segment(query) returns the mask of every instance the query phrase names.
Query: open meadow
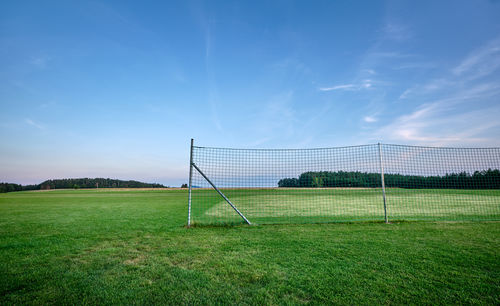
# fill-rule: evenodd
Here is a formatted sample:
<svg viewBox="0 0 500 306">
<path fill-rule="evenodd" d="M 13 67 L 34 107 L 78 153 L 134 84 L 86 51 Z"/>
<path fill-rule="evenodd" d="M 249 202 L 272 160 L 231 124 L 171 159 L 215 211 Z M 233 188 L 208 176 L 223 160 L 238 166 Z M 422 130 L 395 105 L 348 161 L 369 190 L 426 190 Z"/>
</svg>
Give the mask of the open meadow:
<svg viewBox="0 0 500 306">
<path fill-rule="evenodd" d="M 495 204 L 484 218 L 478 213 L 475 219 L 484 221 L 435 222 L 374 222 L 237 226 L 197 226 L 187 229 L 187 190 L 101 190 L 62 190 L 42 192 L 14 192 L 0 195 L 0 304 L 24 303 L 33 304 L 151 304 L 278 304 L 327 303 L 356 304 L 461 304 L 466 303 L 499 304 L 500 298 L 500 221 L 487 221 L 499 211 Z M 350 194 L 337 190 L 338 208 L 327 211 L 330 217 L 343 217 L 339 212 L 354 212 L 352 216 L 374 216 L 383 221 L 379 192 L 359 190 Z M 431 194 L 447 194 L 450 205 L 462 211 L 472 201 L 491 203 L 490 197 L 498 199 L 498 191 L 469 194 L 465 191 L 443 191 L 429 190 Z M 406 214 L 405 207 L 418 207 L 439 214 L 436 209 L 443 200 L 436 196 L 435 203 L 425 208 L 420 200 L 410 204 L 406 199 L 409 193 L 388 190 L 388 209 L 398 209 Z M 214 218 L 228 207 L 219 199 L 210 197 L 203 209 L 194 210 L 193 218 Z M 258 220 L 266 221 L 265 216 L 250 212 L 249 191 L 230 196 Z M 277 190 L 284 193 L 273 202 L 264 202 L 269 211 L 275 211 L 293 197 L 305 196 Z M 364 205 L 353 209 L 345 206 L 345 197 Z M 324 208 L 325 197 L 319 196 L 314 201 Z M 318 215 L 311 209 L 302 212 L 311 217 Z"/>
</svg>

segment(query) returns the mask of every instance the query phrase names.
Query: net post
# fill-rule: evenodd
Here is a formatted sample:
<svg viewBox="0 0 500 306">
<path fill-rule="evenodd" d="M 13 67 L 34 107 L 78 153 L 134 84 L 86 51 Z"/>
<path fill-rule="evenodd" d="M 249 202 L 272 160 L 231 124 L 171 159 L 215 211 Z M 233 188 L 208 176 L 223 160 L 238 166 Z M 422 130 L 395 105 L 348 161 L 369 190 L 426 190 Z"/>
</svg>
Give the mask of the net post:
<svg viewBox="0 0 500 306">
<path fill-rule="evenodd" d="M 385 223 L 389 223 L 388 220 L 386 204 L 386 193 L 385 188 L 384 169 L 383 165 L 382 148 L 381 143 L 378 143 L 379 162 L 381 179 L 381 183 L 383 199 L 384 211 L 384 217 Z"/>
<path fill-rule="evenodd" d="M 187 226 L 190 227 L 191 219 L 191 202 L 192 194 L 191 196 L 192 190 L 192 179 L 193 159 L 193 145 L 194 141 L 195 140 L 191 139 L 190 152 L 189 178 L 188 195 L 188 219 Z"/>
</svg>

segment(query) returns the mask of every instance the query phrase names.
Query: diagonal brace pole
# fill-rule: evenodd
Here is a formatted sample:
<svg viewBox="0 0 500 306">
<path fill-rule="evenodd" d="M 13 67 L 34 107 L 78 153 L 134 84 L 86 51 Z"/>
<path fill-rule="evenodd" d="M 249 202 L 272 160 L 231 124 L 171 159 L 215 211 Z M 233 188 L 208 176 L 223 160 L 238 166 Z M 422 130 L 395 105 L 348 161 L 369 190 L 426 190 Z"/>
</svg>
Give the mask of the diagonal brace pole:
<svg viewBox="0 0 500 306">
<path fill-rule="evenodd" d="M 224 199 L 238 214 L 247 224 L 251 225 L 250 221 L 240 212 L 226 196 L 218 189 L 204 173 L 197 167 L 195 163 L 192 163 L 192 166 L 207 180 L 210 184 Z"/>
</svg>

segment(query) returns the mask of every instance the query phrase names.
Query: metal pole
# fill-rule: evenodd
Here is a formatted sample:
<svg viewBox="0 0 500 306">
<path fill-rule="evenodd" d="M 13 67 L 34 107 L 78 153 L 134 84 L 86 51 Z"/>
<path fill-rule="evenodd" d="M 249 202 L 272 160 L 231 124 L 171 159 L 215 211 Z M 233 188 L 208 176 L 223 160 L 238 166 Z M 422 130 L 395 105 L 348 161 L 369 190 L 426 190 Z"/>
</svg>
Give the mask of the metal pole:
<svg viewBox="0 0 500 306">
<path fill-rule="evenodd" d="M 385 223 L 388 223 L 387 211 L 386 206 L 386 195 L 385 188 L 384 169 L 383 165 L 382 150 L 380 142 L 379 144 L 378 142 L 379 160 L 380 169 L 381 177 L 381 181 L 383 197 L 384 211 L 384 215 Z"/>
<path fill-rule="evenodd" d="M 197 164 L 192 163 L 192 166 L 207 180 L 210 184 L 224 199 L 244 220 L 247 224 L 251 225 L 250 221 L 236 208 L 233 204 L 210 180 L 196 165 Z"/>
<path fill-rule="evenodd" d="M 192 182 L 192 178 L 193 158 L 193 145 L 194 141 L 195 140 L 191 139 L 190 154 L 190 168 L 189 173 L 188 200 L 188 222 L 187 226 L 190 227 L 191 211 L 191 196 Z"/>
</svg>

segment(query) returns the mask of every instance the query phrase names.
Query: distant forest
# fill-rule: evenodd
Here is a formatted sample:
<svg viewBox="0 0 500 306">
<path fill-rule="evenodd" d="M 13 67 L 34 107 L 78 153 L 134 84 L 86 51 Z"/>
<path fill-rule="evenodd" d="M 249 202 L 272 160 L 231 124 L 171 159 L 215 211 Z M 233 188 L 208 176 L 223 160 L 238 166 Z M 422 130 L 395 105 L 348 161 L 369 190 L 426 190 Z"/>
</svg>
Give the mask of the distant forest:
<svg viewBox="0 0 500 306">
<path fill-rule="evenodd" d="M 95 188 L 167 188 L 163 185 L 154 183 L 145 183 L 132 180 L 127 181 L 107 178 L 77 178 L 75 179 L 62 179 L 48 180 L 36 185 L 22 185 L 10 183 L 0 183 L 0 193 L 15 191 L 36 190 L 63 189 Z"/>
<path fill-rule="evenodd" d="M 385 174 L 385 187 L 410 188 L 415 189 L 419 188 L 434 189 L 500 189 L 500 172 L 498 169 L 492 170 L 490 169 L 485 171 L 477 171 L 471 174 L 465 172 L 448 174 L 441 176 L 423 176 L 392 174 Z M 278 183 L 278 187 L 381 187 L 381 181 L 380 173 L 347 172 L 341 171 L 336 172 L 324 171 L 318 172 L 307 172 L 303 173 L 297 178 L 287 178 L 281 179 Z"/>
</svg>

